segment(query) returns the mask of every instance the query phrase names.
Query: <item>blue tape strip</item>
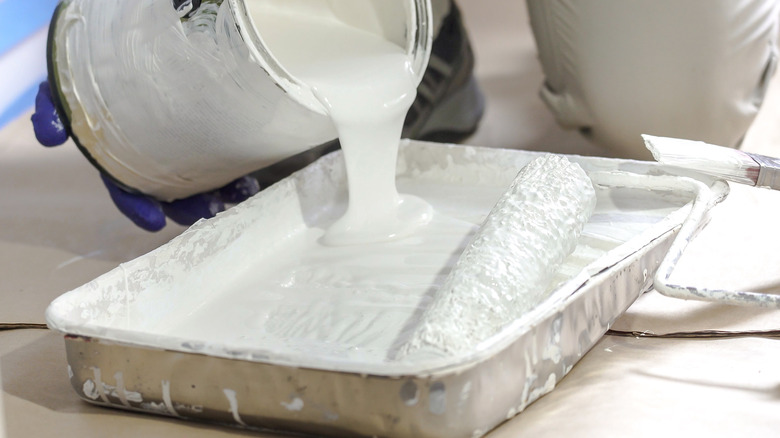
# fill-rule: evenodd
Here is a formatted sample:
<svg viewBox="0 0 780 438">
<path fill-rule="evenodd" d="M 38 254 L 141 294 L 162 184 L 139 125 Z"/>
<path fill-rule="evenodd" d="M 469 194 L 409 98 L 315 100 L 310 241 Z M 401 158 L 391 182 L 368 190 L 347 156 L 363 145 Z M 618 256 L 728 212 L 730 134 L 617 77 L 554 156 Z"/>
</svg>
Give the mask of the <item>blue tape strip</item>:
<svg viewBox="0 0 780 438">
<path fill-rule="evenodd" d="M 40 82 L 46 80 L 45 75 L 39 79 L 41 80 L 35 82 L 33 86 L 26 90 L 12 103 L 4 110 L 0 107 L 0 129 L 33 107 Z"/>
<path fill-rule="evenodd" d="M 39 30 L 48 26 L 55 8 L 60 0 L 0 0 L 0 56 Z"/>
</svg>

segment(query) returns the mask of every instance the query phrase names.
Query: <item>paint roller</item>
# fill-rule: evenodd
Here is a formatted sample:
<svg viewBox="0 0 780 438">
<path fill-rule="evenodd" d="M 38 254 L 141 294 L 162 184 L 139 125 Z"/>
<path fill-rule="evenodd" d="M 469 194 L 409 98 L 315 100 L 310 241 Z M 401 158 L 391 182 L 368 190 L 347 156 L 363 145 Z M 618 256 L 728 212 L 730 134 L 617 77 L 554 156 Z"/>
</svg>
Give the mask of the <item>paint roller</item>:
<svg viewBox="0 0 780 438">
<path fill-rule="evenodd" d="M 419 323 L 408 340 L 399 350 L 398 359 L 462 354 L 473 351 L 475 347 L 533 308 L 549 294 L 551 281 L 557 269 L 576 247 L 578 239 L 596 204 L 596 195 L 591 180 L 579 165 L 569 162 L 565 157 L 549 154 L 535 159 L 521 170 L 510 187 L 495 205 L 424 312 Z"/>
</svg>

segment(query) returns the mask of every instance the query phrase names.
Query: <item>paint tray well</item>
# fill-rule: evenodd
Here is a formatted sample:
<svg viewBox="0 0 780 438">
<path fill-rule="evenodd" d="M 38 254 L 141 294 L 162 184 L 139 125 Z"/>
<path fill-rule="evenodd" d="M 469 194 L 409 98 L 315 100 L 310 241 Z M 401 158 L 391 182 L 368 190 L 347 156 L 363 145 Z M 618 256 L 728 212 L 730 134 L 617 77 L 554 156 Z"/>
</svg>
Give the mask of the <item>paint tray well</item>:
<svg viewBox="0 0 780 438">
<path fill-rule="evenodd" d="M 422 251 L 431 242 L 370 244 L 357 257 L 351 248 L 324 248 L 316 243 L 325 228 L 344 212 L 347 186 L 339 152 L 328 156 L 219 216 L 199 223 L 157 250 L 124 264 L 53 302 L 46 314 L 50 327 L 65 334 L 72 386 L 83 399 L 96 404 L 241 426 L 344 436 L 479 437 L 551 389 L 597 341 L 612 323 L 652 282 L 653 273 L 683 222 L 692 197 L 682 177 L 656 164 L 603 158 L 568 157 L 594 175 L 623 175 L 597 188 L 597 206 L 573 253 L 559 268 L 547 297 L 531 311 L 467 354 L 410 361 L 396 360 L 395 353 L 418 323 L 423 309 L 469 240 L 465 238 L 436 245 L 438 252 Z M 446 217 L 441 227 L 475 231 L 520 169 L 539 153 L 404 141 L 399 158 L 398 190 L 424 198 Z M 717 201 L 725 196 L 727 185 L 715 180 L 704 180 L 705 196 Z"/>
</svg>

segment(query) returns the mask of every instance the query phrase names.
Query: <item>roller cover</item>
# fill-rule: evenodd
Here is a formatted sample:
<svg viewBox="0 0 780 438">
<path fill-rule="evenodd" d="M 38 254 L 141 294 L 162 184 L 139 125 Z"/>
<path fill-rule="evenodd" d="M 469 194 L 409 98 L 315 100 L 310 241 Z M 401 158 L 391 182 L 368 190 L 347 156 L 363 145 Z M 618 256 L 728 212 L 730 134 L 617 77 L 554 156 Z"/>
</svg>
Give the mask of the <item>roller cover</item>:
<svg viewBox="0 0 780 438">
<path fill-rule="evenodd" d="M 401 358 L 437 355 L 455 355 L 473 351 L 479 343 L 498 333 L 504 327 L 533 308 L 547 296 L 552 277 L 565 258 L 574 251 L 583 228 L 591 216 L 596 203 L 595 191 L 590 179 L 579 166 L 560 156 L 548 154 L 536 159 L 522 169 L 510 187 L 493 208 L 463 253 L 421 318 L 421 323 L 404 346 L 399 350 Z"/>
</svg>

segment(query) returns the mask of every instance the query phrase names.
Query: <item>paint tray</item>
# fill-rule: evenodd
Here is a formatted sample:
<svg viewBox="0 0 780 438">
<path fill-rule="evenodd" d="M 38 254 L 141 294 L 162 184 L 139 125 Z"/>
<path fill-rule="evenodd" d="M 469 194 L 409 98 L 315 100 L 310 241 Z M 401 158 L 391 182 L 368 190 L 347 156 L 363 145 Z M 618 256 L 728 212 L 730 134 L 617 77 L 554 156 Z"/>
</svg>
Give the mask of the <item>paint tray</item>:
<svg viewBox="0 0 780 438">
<path fill-rule="evenodd" d="M 548 296 L 529 312 L 467 354 L 408 362 L 391 359 L 405 330 L 419 322 L 420 306 L 447 272 L 434 272 L 416 295 L 393 290 L 394 275 L 373 279 L 370 264 L 401 263 L 398 276 L 414 269 L 422 254 L 394 254 L 385 247 L 383 259 L 368 255 L 351 266 L 301 275 L 302 263 L 281 262 L 318 257 L 305 251 L 306 243 L 343 212 L 346 196 L 345 174 L 340 153 L 330 155 L 211 220 L 201 221 L 159 249 L 122 265 L 53 302 L 46 313 L 50 328 L 64 333 L 71 382 L 78 395 L 89 403 L 241 427 L 338 436 L 430 437 L 477 437 L 485 434 L 553 388 L 641 293 L 651 288 L 654 273 L 687 218 L 694 197 L 707 210 L 726 196 L 727 184 L 716 180 L 695 180 L 654 163 L 569 156 L 591 174 L 597 185 L 597 206 L 572 255 L 559 267 Z M 398 190 L 418 195 L 435 205 L 444 197 L 452 205 L 468 205 L 475 230 L 522 167 L 539 153 L 403 141 L 399 157 Z M 294 283 L 303 278 L 311 284 L 328 281 L 334 288 L 318 295 Z M 699 218 L 684 229 L 688 240 L 705 223 Z"/>
</svg>

